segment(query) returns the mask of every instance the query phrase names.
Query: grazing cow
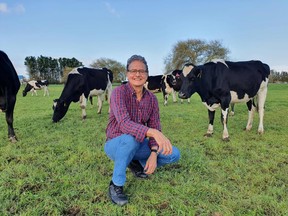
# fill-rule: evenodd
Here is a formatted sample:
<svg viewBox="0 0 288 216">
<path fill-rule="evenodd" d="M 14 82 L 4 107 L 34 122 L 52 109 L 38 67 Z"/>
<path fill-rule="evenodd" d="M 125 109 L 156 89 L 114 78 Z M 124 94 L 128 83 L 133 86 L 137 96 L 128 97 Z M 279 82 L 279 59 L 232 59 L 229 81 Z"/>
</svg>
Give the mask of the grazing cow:
<svg viewBox="0 0 288 216">
<path fill-rule="evenodd" d="M 102 105 L 106 91 L 108 95 L 109 111 L 110 113 L 110 99 L 112 88 L 113 75 L 112 71 L 106 68 L 100 69 L 82 67 L 73 69 L 68 75 L 67 81 L 61 94 L 60 98 L 54 100 L 53 108 L 54 112 L 52 118 L 53 122 L 58 122 L 64 117 L 67 112 L 71 102 L 76 102 L 80 101 L 80 106 L 82 110 L 82 119 L 86 119 L 86 109 L 87 99 L 91 96 L 98 96 L 98 114 L 100 114 L 102 109 Z"/>
<path fill-rule="evenodd" d="M 212 136 L 213 132 L 213 125 L 215 113 L 215 109 L 220 106 L 222 111 L 221 116 L 223 127 L 223 132 L 222 139 L 225 141 L 229 141 L 229 136 L 227 126 L 229 104 L 231 103 L 246 102 L 249 112 L 247 125 L 245 129 L 248 131 L 252 128 L 253 117 L 255 108 L 254 97 L 257 97 L 257 106 L 259 114 L 259 119 L 258 133 L 262 134 L 264 130 L 263 126 L 264 108 L 267 93 L 268 77 L 270 73 L 270 69 L 268 65 L 263 63 L 260 61 L 246 61 L 240 62 L 219 61 L 215 62 L 210 62 L 203 65 L 197 66 L 190 64 L 184 66 L 182 75 L 183 83 L 179 93 L 179 98 L 189 98 L 193 93 L 197 92 L 201 98 L 204 105 L 208 108 L 209 124 L 206 136 Z"/>
<path fill-rule="evenodd" d="M 162 89 L 164 100 L 164 105 L 167 105 L 168 101 L 168 98 L 169 94 L 172 94 L 173 101 L 174 103 L 177 102 L 176 96 L 176 92 L 179 92 L 180 89 L 182 84 L 182 80 L 180 77 L 181 73 L 182 75 L 182 70 L 174 70 L 171 74 L 163 75 L 162 80 Z M 190 103 L 190 98 L 188 98 L 188 103 Z M 183 99 L 181 99 L 181 103 L 183 103 Z"/>
<path fill-rule="evenodd" d="M 49 96 L 49 92 L 48 87 L 49 83 L 48 80 L 40 80 L 34 81 L 36 80 L 32 80 L 28 82 L 24 90 L 23 91 L 23 96 L 24 98 L 27 94 L 27 92 L 31 91 L 32 93 L 32 97 L 34 92 L 37 97 L 37 91 L 35 90 L 41 90 L 43 87 L 44 91 L 44 96 Z"/>
<path fill-rule="evenodd" d="M 8 57 L 7 54 L 0 50 L 0 109 L 1 111 L 6 113 L 6 120 L 8 128 L 8 137 L 11 142 L 16 142 L 17 140 L 14 130 L 13 125 L 13 117 L 14 109 L 16 101 L 16 96 L 20 87 L 20 82 L 18 76 L 14 67 L 12 63 Z"/>
<path fill-rule="evenodd" d="M 162 86 L 161 82 L 162 80 L 162 75 L 157 75 L 155 76 L 148 76 L 147 80 L 144 86 L 146 89 L 150 91 L 155 93 L 160 92 L 161 92 Z"/>
</svg>

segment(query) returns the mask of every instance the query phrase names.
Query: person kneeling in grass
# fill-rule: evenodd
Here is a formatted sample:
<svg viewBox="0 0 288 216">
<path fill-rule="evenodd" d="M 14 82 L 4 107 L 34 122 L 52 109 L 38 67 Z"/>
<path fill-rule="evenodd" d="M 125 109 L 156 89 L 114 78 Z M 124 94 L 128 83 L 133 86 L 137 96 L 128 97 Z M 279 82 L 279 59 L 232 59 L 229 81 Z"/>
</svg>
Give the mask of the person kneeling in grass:
<svg viewBox="0 0 288 216">
<path fill-rule="evenodd" d="M 158 101 L 154 94 L 145 89 L 144 85 L 148 77 L 148 66 L 144 57 L 137 55 L 133 55 L 127 60 L 126 73 L 128 82 L 115 88 L 112 92 L 110 103 L 111 111 L 110 111 L 108 124 L 106 130 L 107 139 L 104 148 L 105 152 L 110 159 L 114 161 L 114 167 L 112 179 L 110 183 L 108 193 L 112 202 L 121 206 L 128 203 L 128 199 L 122 190 L 126 180 L 126 168 L 128 167 L 136 177 L 146 179 L 148 175 L 153 173 L 157 167 L 176 162 L 180 159 L 180 151 L 176 147 L 171 145 L 170 140 L 161 132 L 161 128 Z"/>
</svg>

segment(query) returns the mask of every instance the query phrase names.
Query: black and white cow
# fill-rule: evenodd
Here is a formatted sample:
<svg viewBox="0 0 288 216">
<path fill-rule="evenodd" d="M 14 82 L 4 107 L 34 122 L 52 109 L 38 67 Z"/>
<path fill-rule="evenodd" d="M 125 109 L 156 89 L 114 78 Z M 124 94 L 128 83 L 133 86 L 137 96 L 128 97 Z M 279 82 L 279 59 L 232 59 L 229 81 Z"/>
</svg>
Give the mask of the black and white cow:
<svg viewBox="0 0 288 216">
<path fill-rule="evenodd" d="M 208 108 L 209 124 L 206 136 L 212 136 L 215 111 L 216 107 L 221 107 L 221 118 L 223 126 L 223 132 L 222 139 L 225 141 L 229 141 L 229 136 L 227 126 L 228 111 L 230 103 L 246 102 L 249 111 L 248 120 L 246 127 L 247 131 L 251 130 L 252 126 L 254 111 L 256 107 L 253 99 L 257 96 L 257 106 L 259 114 L 259 119 L 258 133 L 262 134 L 264 131 L 263 123 L 264 111 L 264 106 L 266 98 L 268 86 L 268 77 L 270 73 L 270 69 L 268 65 L 263 63 L 260 61 L 244 61 L 240 62 L 222 61 L 217 61 L 215 62 L 210 62 L 203 65 L 197 66 L 190 64 L 184 66 L 182 75 L 183 83 L 179 93 L 179 98 L 189 98 L 193 93 L 197 92 L 201 98 L 204 105 Z"/>
<path fill-rule="evenodd" d="M 7 54 L 0 50 L 0 109 L 1 111 L 6 113 L 6 120 L 8 128 L 8 137 L 11 142 L 16 142 L 17 140 L 14 130 L 13 125 L 13 119 L 14 109 L 16 101 L 16 96 L 20 87 L 20 82 L 18 76 L 14 67 Z"/>
<path fill-rule="evenodd" d="M 161 92 L 162 86 L 161 81 L 162 83 L 162 76 L 164 75 L 158 75 L 154 76 L 148 76 L 147 80 L 144 86 L 146 89 L 150 91 L 155 93 L 160 92 Z"/>
<path fill-rule="evenodd" d="M 86 119 L 86 109 L 87 99 L 91 96 L 98 96 L 98 114 L 100 114 L 102 109 L 102 105 L 106 91 L 108 96 L 109 110 L 110 113 L 110 99 L 112 88 L 113 75 L 112 71 L 106 68 L 100 69 L 82 67 L 73 69 L 68 75 L 67 81 L 59 99 L 54 100 L 53 108 L 54 112 L 52 118 L 53 122 L 58 122 L 64 117 L 67 112 L 71 102 L 76 102 L 80 101 L 80 106 L 82 110 L 82 119 Z"/>
<path fill-rule="evenodd" d="M 168 101 L 168 97 L 171 93 L 172 94 L 172 98 L 174 103 L 177 102 L 176 93 L 177 91 L 178 93 L 181 88 L 182 84 L 182 80 L 180 76 L 182 74 L 182 70 L 175 70 L 170 74 L 163 75 L 162 80 L 162 89 L 164 100 L 164 105 L 167 105 Z M 188 103 L 190 103 L 190 98 L 188 98 Z M 181 99 L 181 103 L 183 103 L 183 99 Z"/>
<path fill-rule="evenodd" d="M 49 83 L 48 80 L 32 80 L 28 82 L 24 90 L 23 91 L 23 96 L 24 98 L 27 94 L 27 92 L 31 91 L 32 93 L 32 97 L 34 93 L 37 97 L 37 90 L 45 89 L 44 90 L 44 96 L 49 96 L 49 92 L 48 87 Z"/>
</svg>

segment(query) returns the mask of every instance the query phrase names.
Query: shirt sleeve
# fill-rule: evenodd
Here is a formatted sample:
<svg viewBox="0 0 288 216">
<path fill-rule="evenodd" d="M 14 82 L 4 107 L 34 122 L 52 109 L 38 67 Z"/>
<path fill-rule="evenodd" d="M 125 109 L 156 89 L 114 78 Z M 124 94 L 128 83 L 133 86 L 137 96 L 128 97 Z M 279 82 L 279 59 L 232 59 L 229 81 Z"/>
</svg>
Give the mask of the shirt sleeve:
<svg viewBox="0 0 288 216">
<path fill-rule="evenodd" d="M 111 97 L 110 104 L 111 110 L 114 114 L 117 122 L 118 122 L 120 129 L 123 134 L 129 134 L 135 137 L 135 139 L 139 142 L 143 142 L 146 136 L 146 134 L 149 128 L 146 126 L 138 123 L 131 120 L 126 104 L 126 100 L 124 90 L 120 88 L 116 89 L 112 92 Z"/>
</svg>

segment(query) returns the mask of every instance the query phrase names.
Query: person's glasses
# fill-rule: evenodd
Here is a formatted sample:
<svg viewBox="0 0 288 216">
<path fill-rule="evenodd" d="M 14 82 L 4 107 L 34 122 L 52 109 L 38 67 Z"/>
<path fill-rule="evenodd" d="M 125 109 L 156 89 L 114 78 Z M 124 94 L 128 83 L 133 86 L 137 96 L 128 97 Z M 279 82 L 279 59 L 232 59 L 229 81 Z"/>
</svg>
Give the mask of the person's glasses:
<svg viewBox="0 0 288 216">
<path fill-rule="evenodd" d="M 134 70 L 129 70 L 127 71 L 133 75 L 136 75 L 138 73 L 141 75 L 143 75 L 147 73 L 147 71 L 145 70 L 140 70 L 132 69 Z"/>
</svg>

